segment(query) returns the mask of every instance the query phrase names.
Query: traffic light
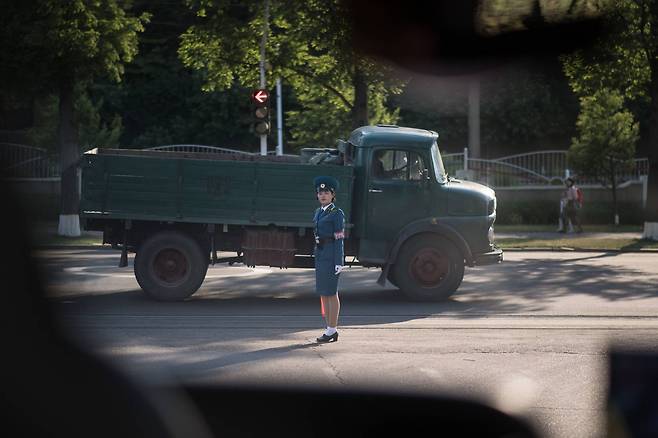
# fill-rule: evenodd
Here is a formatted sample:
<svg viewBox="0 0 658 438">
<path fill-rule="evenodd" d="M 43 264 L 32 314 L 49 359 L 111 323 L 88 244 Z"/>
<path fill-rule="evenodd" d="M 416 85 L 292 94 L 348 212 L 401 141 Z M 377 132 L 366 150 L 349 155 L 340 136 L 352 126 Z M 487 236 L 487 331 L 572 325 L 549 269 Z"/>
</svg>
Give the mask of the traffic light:
<svg viewBox="0 0 658 438">
<path fill-rule="evenodd" d="M 269 92 L 265 89 L 256 89 L 251 93 L 252 109 L 252 114 L 253 118 L 252 129 L 255 134 L 260 136 L 269 134 L 270 130 Z"/>
</svg>

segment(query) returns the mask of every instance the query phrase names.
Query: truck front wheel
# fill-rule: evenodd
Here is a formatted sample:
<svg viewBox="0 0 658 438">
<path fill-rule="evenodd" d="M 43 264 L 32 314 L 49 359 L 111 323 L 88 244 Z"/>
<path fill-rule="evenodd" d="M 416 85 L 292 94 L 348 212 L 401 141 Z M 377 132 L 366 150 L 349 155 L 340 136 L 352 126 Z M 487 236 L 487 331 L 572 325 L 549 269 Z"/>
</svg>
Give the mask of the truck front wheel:
<svg viewBox="0 0 658 438">
<path fill-rule="evenodd" d="M 438 301 L 447 299 L 455 292 L 461 283 L 464 273 L 464 258 L 460 251 L 446 238 L 436 235 L 423 234 L 414 237 L 404 244 L 394 266 L 394 277 L 401 291 L 409 298 L 415 301 Z"/>
<path fill-rule="evenodd" d="M 183 300 L 196 292 L 202 284 L 208 269 L 208 257 L 203 254 L 197 242 L 182 233 L 169 231 L 156 234 L 147 239 L 138 249 L 135 257 L 134 266 L 135 276 L 141 288 L 151 297 L 161 301 L 176 301 Z"/>
</svg>

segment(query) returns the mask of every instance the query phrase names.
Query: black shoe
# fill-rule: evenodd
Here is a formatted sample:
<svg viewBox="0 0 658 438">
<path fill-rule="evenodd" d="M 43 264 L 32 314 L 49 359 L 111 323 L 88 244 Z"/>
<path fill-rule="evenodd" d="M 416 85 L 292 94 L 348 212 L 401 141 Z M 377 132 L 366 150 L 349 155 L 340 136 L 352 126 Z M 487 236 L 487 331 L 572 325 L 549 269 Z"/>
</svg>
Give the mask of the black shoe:
<svg viewBox="0 0 658 438">
<path fill-rule="evenodd" d="M 336 332 L 332 335 L 328 337 L 325 333 L 320 337 L 316 338 L 317 343 L 322 343 L 337 342 L 338 338 L 338 332 Z"/>
</svg>

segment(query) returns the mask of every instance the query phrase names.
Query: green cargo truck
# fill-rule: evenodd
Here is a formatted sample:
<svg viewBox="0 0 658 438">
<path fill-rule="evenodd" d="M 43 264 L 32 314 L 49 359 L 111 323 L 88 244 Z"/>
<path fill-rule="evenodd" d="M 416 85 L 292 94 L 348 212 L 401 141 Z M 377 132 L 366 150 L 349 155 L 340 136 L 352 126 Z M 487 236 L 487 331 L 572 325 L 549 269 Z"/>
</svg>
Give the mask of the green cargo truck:
<svg viewBox="0 0 658 438">
<path fill-rule="evenodd" d="M 378 283 L 383 285 L 387 279 L 413 300 L 442 300 L 453 294 L 462 282 L 464 267 L 501 262 L 504 254 L 493 243 L 493 227 L 496 215 L 495 191 L 482 185 L 452 178 L 446 174 L 437 144 L 437 132 L 386 125 L 357 128 L 346 141 L 339 140 L 337 149 L 304 150 L 299 158 L 237 154 L 192 153 L 112 149 L 99 149 L 85 153 L 81 161 L 82 174 L 81 217 L 85 229 L 103 231 L 103 241 L 122 251 L 119 266 L 127 266 L 127 252 L 135 252 L 134 270 L 137 281 L 147 294 L 158 300 L 182 300 L 195 293 L 204 280 L 209 264 L 222 262 L 282 267 L 312 267 L 314 242 L 312 218 L 317 204 L 312 180 L 319 175 L 332 175 L 340 182 L 336 204 L 344 210 L 347 222 L 345 246 L 346 264 L 383 268 Z"/>
</svg>

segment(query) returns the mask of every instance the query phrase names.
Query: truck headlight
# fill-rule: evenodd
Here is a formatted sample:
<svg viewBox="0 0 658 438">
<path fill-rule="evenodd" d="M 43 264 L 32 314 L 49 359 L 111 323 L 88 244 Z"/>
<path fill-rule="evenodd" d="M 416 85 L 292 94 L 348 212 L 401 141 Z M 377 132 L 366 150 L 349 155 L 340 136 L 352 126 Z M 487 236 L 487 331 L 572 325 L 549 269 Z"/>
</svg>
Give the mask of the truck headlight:
<svg viewBox="0 0 658 438">
<path fill-rule="evenodd" d="M 494 228 L 492 225 L 488 230 L 488 237 L 489 243 L 494 243 L 495 237 L 494 232 Z"/>
</svg>

